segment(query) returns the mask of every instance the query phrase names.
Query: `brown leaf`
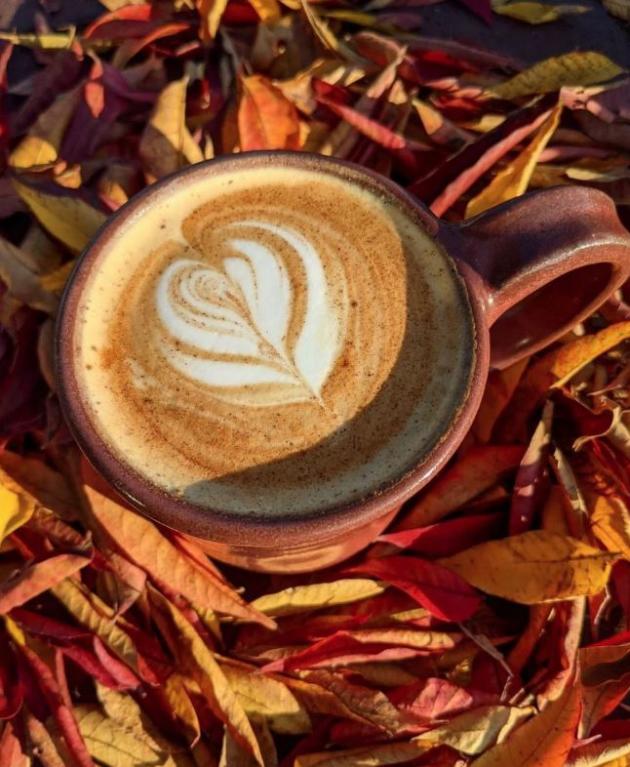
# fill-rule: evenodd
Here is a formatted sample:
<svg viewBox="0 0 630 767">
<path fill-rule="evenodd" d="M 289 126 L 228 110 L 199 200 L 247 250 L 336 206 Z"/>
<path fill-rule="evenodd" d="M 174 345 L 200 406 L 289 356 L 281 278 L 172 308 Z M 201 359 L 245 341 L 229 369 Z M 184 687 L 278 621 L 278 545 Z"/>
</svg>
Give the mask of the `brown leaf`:
<svg viewBox="0 0 630 767">
<path fill-rule="evenodd" d="M 299 126 L 297 112 L 293 104 L 285 97 L 281 91 L 262 75 L 254 75 L 240 78 L 241 89 L 237 117 L 241 151 L 265 149 L 299 149 Z"/>
<path fill-rule="evenodd" d="M 58 299 L 40 285 L 40 276 L 28 255 L 5 239 L 0 236 L 0 279 L 6 286 L 9 294 L 13 299 L 34 309 L 44 311 L 50 314 L 54 314 L 58 304 Z"/>
<path fill-rule="evenodd" d="M 480 544 L 449 558 L 441 560 L 443 565 L 455 571 L 470 583 L 485 592 L 524 604 L 533 604 L 599 593 L 606 586 L 615 555 L 601 551 L 573 538 L 561 536 L 544 531 L 531 531 L 509 538 Z"/>
</svg>

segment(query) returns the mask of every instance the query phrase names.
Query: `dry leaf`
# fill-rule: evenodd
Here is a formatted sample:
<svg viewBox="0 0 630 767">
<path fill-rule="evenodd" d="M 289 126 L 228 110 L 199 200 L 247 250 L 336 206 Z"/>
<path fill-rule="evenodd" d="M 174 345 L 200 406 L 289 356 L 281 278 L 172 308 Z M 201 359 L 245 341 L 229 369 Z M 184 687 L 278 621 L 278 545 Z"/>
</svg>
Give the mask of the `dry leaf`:
<svg viewBox="0 0 630 767">
<path fill-rule="evenodd" d="M 543 531 L 531 531 L 516 536 L 480 544 L 452 557 L 441 560 L 442 564 L 460 575 L 470 583 L 485 592 L 524 604 L 531 604 L 597 594 L 604 588 L 608 580 L 612 564 L 617 557 L 613 554 L 596 549 L 578 540 Z"/>
<path fill-rule="evenodd" d="M 495 13 L 534 25 L 544 24 L 555 21 L 565 16 L 585 13 L 592 9 L 588 6 L 575 4 L 561 4 L 553 5 L 531 0 L 519 0 L 504 2 L 493 2 L 492 6 Z"/>
<path fill-rule="evenodd" d="M 512 161 L 497 173 L 488 186 L 468 202 L 466 210 L 466 218 L 475 216 L 493 206 L 522 195 L 527 191 L 533 171 L 539 160 L 540 156 L 558 127 L 563 106 L 559 103 L 548 118 L 540 127 L 527 147 Z"/>
<path fill-rule="evenodd" d="M 299 149 L 299 123 L 296 109 L 280 90 L 261 74 L 240 78 L 241 91 L 237 117 L 241 151 L 268 149 Z"/>
<path fill-rule="evenodd" d="M 100 527 L 120 550 L 137 565 L 143 569 L 158 583 L 168 584 L 169 588 L 187 598 L 194 605 L 247 620 L 257 621 L 271 629 L 275 623 L 244 602 L 235 591 L 215 578 L 207 577 L 178 550 L 159 530 L 151 521 L 129 510 L 86 485 L 85 492 L 90 504 L 91 512 Z"/>
<path fill-rule="evenodd" d="M 189 78 L 185 77 L 168 84 L 159 95 L 152 114 L 143 132 L 139 147 L 139 153 L 144 165 L 145 170 L 150 180 L 155 180 L 174 172 L 188 164 L 200 162 L 204 159 L 201 150 L 192 137 L 186 125 L 186 97 Z"/>
<path fill-rule="evenodd" d="M 104 214 L 84 201 L 81 197 L 64 192 L 43 191 L 43 189 L 23 183 L 14 179 L 13 183 L 18 193 L 44 228 L 51 234 L 58 239 L 73 252 L 78 253 L 84 248 L 105 220 Z"/>
<path fill-rule="evenodd" d="M 32 599 L 89 564 L 90 558 L 72 554 L 59 554 L 29 566 L 20 571 L 13 577 L 4 581 L 0 586 L 0 614 L 4 614 Z"/>
<path fill-rule="evenodd" d="M 575 732 L 581 711 L 580 688 L 579 683 L 568 686 L 563 696 L 550 704 L 539 714 L 518 728 L 508 740 L 495 746 L 483 754 L 475 763 L 475 767 L 504 767 L 504 765 L 519 765 L 519 767 L 565 767 L 567 756 L 574 742 Z"/>
<path fill-rule="evenodd" d="M 450 468 L 443 472 L 439 476 L 419 498 L 410 511 L 395 527 L 400 530 L 427 525 L 439 520 L 494 485 L 508 472 L 517 468 L 524 453 L 524 448 L 516 445 L 494 446 L 487 445 L 472 448 Z"/>
<path fill-rule="evenodd" d="M 267 594 L 253 601 L 250 606 L 267 615 L 276 617 L 347 604 L 377 596 L 385 591 L 385 587 L 374 580 L 358 579 L 343 579 L 329 583 L 313 584 L 291 587 L 274 594 Z"/>
<path fill-rule="evenodd" d="M 30 497 L 18 492 L 15 492 L 4 484 L 0 484 L 0 545 L 4 541 L 6 537 L 16 530 L 28 521 L 34 512 L 35 505 Z"/>
<path fill-rule="evenodd" d="M 172 603 L 155 590 L 151 590 L 150 594 L 156 620 L 161 625 L 166 620 L 177 629 L 178 646 L 173 649 L 182 668 L 196 681 L 205 699 L 215 715 L 225 723 L 236 742 L 254 756 L 259 765 L 265 766 L 257 739 L 247 716 L 211 651 L 182 614 Z"/>
<path fill-rule="evenodd" d="M 596 51 L 577 51 L 563 54 L 537 63 L 503 83 L 493 87 L 489 92 L 495 98 L 513 100 L 534 94 L 548 93 L 568 85 L 572 86 L 587 85 L 608 81 L 621 74 L 623 70 L 606 56 Z"/>
</svg>

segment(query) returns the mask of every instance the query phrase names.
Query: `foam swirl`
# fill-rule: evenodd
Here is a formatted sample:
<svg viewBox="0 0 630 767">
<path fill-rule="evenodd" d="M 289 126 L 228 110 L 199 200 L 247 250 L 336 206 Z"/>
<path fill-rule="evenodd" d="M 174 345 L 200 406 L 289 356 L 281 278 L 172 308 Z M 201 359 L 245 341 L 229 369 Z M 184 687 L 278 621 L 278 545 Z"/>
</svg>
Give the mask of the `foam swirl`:
<svg viewBox="0 0 630 767">
<path fill-rule="evenodd" d="M 239 389 L 237 402 L 252 405 L 274 405 L 322 398 L 322 389 L 334 366 L 343 342 L 343 316 L 331 300 L 325 271 L 318 251 L 304 236 L 291 228 L 257 220 L 246 220 L 227 228 L 226 248 L 236 254 L 223 259 L 221 271 L 198 260 L 178 259 L 169 265 L 158 281 L 155 292 L 156 310 L 167 334 L 164 351 L 168 363 L 181 373 L 200 383 L 218 390 L 215 395 L 229 401 L 232 390 Z M 294 344 L 290 344 L 289 329 L 296 302 L 289 273 L 280 253 L 260 241 L 260 232 L 268 232 L 295 252 L 303 273 L 306 304 L 299 333 Z M 235 228 L 242 232 L 242 237 L 229 236 Z M 249 396 L 240 390 L 245 386 L 250 387 Z M 258 390 L 261 386 L 267 387 L 263 394 Z"/>
</svg>

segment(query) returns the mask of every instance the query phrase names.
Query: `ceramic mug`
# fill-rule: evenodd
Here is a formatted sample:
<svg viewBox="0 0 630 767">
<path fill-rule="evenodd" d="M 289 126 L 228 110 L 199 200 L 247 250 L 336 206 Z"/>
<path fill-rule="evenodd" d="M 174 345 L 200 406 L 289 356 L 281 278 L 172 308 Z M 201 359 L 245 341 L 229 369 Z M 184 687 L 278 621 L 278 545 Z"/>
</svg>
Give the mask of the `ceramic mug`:
<svg viewBox="0 0 630 767">
<path fill-rule="evenodd" d="M 66 288 L 57 324 L 56 354 L 60 401 L 68 423 L 82 451 L 108 482 L 142 513 L 195 539 L 210 556 L 245 568 L 273 572 L 301 572 L 329 566 L 356 553 L 383 531 L 404 502 L 431 480 L 459 447 L 478 409 L 490 367 L 502 368 L 545 347 L 598 307 L 630 274 L 630 236 L 618 219 L 613 201 L 601 192 L 590 188 L 565 186 L 538 191 L 492 209 L 459 225 L 442 221 L 401 188 L 376 173 L 351 164 L 304 153 L 254 152 L 191 166 L 144 190 L 111 216 L 84 253 Z M 258 519 L 223 515 L 159 491 L 113 454 L 97 435 L 78 397 L 72 340 L 82 288 L 105 243 L 129 220 L 175 186 L 198 174 L 237 173 L 242 168 L 276 165 L 320 170 L 350 179 L 405 206 L 442 251 L 450 258 L 465 284 L 474 320 L 476 346 L 466 399 L 444 424 L 441 437 L 429 453 L 419 456 L 415 468 L 385 490 L 347 506 L 307 517 Z"/>
</svg>

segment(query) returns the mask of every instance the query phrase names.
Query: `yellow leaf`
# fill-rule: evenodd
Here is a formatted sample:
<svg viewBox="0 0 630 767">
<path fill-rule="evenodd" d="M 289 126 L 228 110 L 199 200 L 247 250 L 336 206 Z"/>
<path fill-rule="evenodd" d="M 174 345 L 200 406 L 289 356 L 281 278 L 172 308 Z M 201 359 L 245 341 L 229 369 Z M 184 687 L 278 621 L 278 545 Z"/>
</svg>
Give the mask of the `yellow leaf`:
<svg viewBox="0 0 630 767">
<path fill-rule="evenodd" d="M 488 93 L 495 98 L 514 100 L 525 96 L 555 91 L 566 85 L 588 85 L 608 81 L 625 71 L 603 54 L 593 51 L 577 51 L 564 54 L 544 60 L 521 72 L 505 82 L 493 87 Z"/>
<path fill-rule="evenodd" d="M 527 0 L 516 0 L 516 2 L 501 2 L 492 4 L 493 11 L 498 14 L 534 25 L 544 24 L 555 21 L 564 16 L 569 15 L 581 14 L 590 11 L 590 7 L 582 5 L 566 4 L 551 5 Z"/>
<path fill-rule="evenodd" d="M 167 701 L 170 710 L 182 729 L 190 745 L 196 744 L 200 736 L 200 725 L 196 712 L 189 695 L 183 677 L 176 673 L 171 673 L 162 686 L 162 690 Z"/>
<path fill-rule="evenodd" d="M 511 765 L 522 767 L 565 767 L 567 756 L 574 742 L 581 709 L 581 692 L 579 684 L 569 684 L 565 693 L 547 706 L 542 712 L 522 725 L 504 742 L 496 745 L 487 751 L 474 762 L 475 767 L 505 767 Z"/>
<path fill-rule="evenodd" d="M 0 484 L 0 543 L 1 545 L 5 538 L 28 521 L 34 512 L 35 504 L 31 498 L 23 494 L 18 493 L 2 484 Z"/>
<path fill-rule="evenodd" d="M 311 728 L 310 718 L 303 707 L 286 685 L 277 679 L 257 673 L 255 668 L 232 661 L 220 659 L 220 666 L 228 682 L 249 718 L 264 718 L 273 731 L 283 734 L 300 734 L 309 732 Z"/>
<path fill-rule="evenodd" d="M 17 493 L 21 493 L 26 498 L 33 502 L 53 511 L 60 517 L 72 516 L 76 511 L 78 500 L 64 476 L 49 467 L 37 458 L 27 458 L 5 450 L 0 452 L 0 483 Z"/>
<path fill-rule="evenodd" d="M 115 622 L 115 616 L 112 610 L 94 594 L 90 592 L 81 584 L 71 579 L 67 579 L 54 587 L 51 591 L 77 621 L 92 631 L 104 641 L 114 652 L 121 659 L 137 672 L 138 670 L 138 654 L 132 640 Z"/>
<path fill-rule="evenodd" d="M 65 131 L 78 103 L 79 93 L 78 88 L 58 96 L 46 110 L 42 112 L 27 134 L 9 156 L 9 165 L 16 169 L 31 169 L 39 166 L 52 164 L 57 161 L 61 144 Z"/>
<path fill-rule="evenodd" d="M 177 632 L 177 647 L 170 647 L 176 657 L 181 668 L 195 680 L 208 704 L 216 716 L 226 724 L 237 743 L 253 754 L 259 764 L 265 766 L 257 739 L 247 716 L 213 654 L 193 627 L 173 604 L 157 591 L 151 588 L 150 595 L 154 616 L 159 626 L 166 624 L 175 627 Z M 168 628 L 164 633 L 168 639 Z"/>
<path fill-rule="evenodd" d="M 590 519 L 591 531 L 607 550 L 613 552 L 620 552 L 626 559 L 630 560 L 630 513 L 622 499 L 612 496 L 610 497 L 599 495 L 586 498 L 591 512 Z"/>
<path fill-rule="evenodd" d="M 280 7 L 277 0 L 250 0 L 251 4 L 259 15 L 262 22 L 267 23 L 271 23 L 277 21 L 281 17 Z"/>
<path fill-rule="evenodd" d="M 208 42 L 215 37 L 220 25 L 221 19 L 227 5 L 228 0 L 196 0 L 196 5 L 201 19 L 200 34 L 201 38 L 204 42 Z"/>
<path fill-rule="evenodd" d="M 137 729 L 130 727 L 109 717 L 97 706 L 80 705 L 74 707 L 74 713 L 81 734 L 91 756 L 107 767 L 147 767 L 157 765 L 174 767 L 172 759 L 150 738 L 141 737 Z"/>
<path fill-rule="evenodd" d="M 33 48 L 47 50 L 65 50 L 71 48 L 76 36 L 76 30 L 73 27 L 66 32 L 35 34 L 24 34 L 8 33 L 4 32 L 0 33 L 0 39 L 13 44 Z"/>
<path fill-rule="evenodd" d="M 377 596 L 385 591 L 385 586 L 373 580 L 359 578 L 357 579 L 343 579 L 328 583 L 294 586 L 275 593 L 265 595 L 253 601 L 250 605 L 263 613 L 272 616 L 282 616 L 340 605 L 347 604 Z"/>
<path fill-rule="evenodd" d="M 495 175 L 489 185 L 473 198 L 469 202 L 466 209 L 466 218 L 476 216 L 491 207 L 519 196 L 525 193 L 529 185 L 532 174 L 537 164 L 541 154 L 558 127 L 563 105 L 558 103 L 545 122 L 539 127 L 530 143 L 517 157 Z"/>
<path fill-rule="evenodd" d="M 627 22 L 630 21 L 630 0 L 602 0 L 603 4 L 609 13 Z"/>
<path fill-rule="evenodd" d="M 479 755 L 495 744 L 504 742 L 510 735 L 514 729 L 532 716 L 533 709 L 507 706 L 482 706 L 454 717 L 448 724 L 432 729 L 414 739 L 436 745 L 446 745 L 466 755 Z"/>
<path fill-rule="evenodd" d="M 604 742 L 598 741 L 577 747 L 571 751 L 565 767 L 628 767 L 630 763 L 630 743 L 626 738 Z"/>
<path fill-rule="evenodd" d="M 329 26 L 323 21 L 311 5 L 309 0 L 299 0 L 300 5 L 311 27 L 312 31 L 326 49 L 333 51 L 348 61 L 356 63 L 364 63 L 364 59 L 357 54 L 353 49 L 344 42 L 338 39 L 331 30 Z"/>
<path fill-rule="evenodd" d="M 161 92 L 157 100 L 150 118 L 140 139 L 139 152 L 149 179 L 154 180 L 174 172 L 188 164 L 203 161 L 203 153 L 192 137 L 186 125 L 186 97 L 188 78 L 183 78 L 169 83 Z"/>
<path fill-rule="evenodd" d="M 334 752 L 323 752 L 301 755 L 295 759 L 294 767 L 381 767 L 407 762 L 431 750 L 433 745 L 415 741 L 356 748 Z"/>
<path fill-rule="evenodd" d="M 13 179 L 13 183 L 18 193 L 44 228 L 74 252 L 79 253 L 86 245 L 106 219 L 105 214 L 90 205 L 79 197 L 61 192 L 53 194 L 23 183 Z"/>
<path fill-rule="evenodd" d="M 439 562 L 460 575 L 472 585 L 490 594 L 525 604 L 532 604 L 597 594 L 604 588 L 607 582 L 612 564 L 617 557 L 609 552 L 603 552 L 575 539 L 543 531 L 531 531 L 516 536 L 480 544 Z"/>
<path fill-rule="evenodd" d="M 43 723 L 33 715 L 28 709 L 24 708 L 23 710 L 26 729 L 33 753 L 37 753 L 40 761 L 44 767 L 67 767 L 60 755 L 56 745 L 52 737 Z"/>
</svg>

